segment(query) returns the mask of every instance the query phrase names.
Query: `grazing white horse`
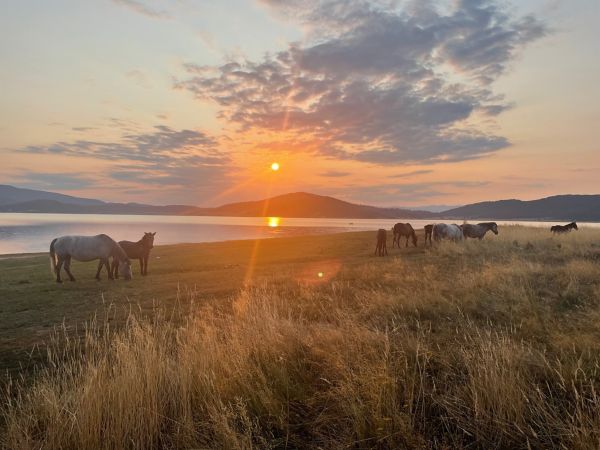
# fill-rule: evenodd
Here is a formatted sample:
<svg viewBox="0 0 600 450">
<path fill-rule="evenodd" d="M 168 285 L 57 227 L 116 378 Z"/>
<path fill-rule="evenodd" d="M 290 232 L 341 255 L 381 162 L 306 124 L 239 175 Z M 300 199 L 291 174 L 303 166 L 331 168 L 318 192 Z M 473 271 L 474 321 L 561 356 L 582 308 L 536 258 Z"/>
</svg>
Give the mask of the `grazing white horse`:
<svg viewBox="0 0 600 450">
<path fill-rule="evenodd" d="M 132 279 L 132 273 L 129 259 L 121 247 L 111 238 L 104 234 L 94 236 L 65 236 L 54 239 L 50 245 L 50 260 L 52 272 L 56 274 L 56 281 L 61 284 L 60 272 L 64 262 L 64 268 L 71 281 L 76 281 L 70 270 L 71 259 L 87 262 L 98 259 L 100 260 L 96 275 L 96 279 L 100 280 L 100 272 L 103 266 L 105 266 L 109 275 L 109 279 L 113 279 L 109 263 L 109 258 L 113 257 L 117 259 L 123 264 L 119 266 L 119 272 L 124 279 Z"/>
<path fill-rule="evenodd" d="M 453 224 L 438 223 L 438 224 L 433 225 L 432 234 L 434 240 L 439 241 L 445 239 L 455 241 L 462 241 L 464 237 L 462 229 L 459 225 Z"/>
</svg>

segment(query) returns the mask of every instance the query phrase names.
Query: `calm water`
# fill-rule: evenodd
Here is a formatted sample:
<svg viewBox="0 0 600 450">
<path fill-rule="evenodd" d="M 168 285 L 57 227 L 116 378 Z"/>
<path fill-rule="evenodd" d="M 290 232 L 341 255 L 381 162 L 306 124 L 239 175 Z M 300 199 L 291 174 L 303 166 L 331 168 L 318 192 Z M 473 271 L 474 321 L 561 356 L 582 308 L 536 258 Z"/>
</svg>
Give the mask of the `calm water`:
<svg viewBox="0 0 600 450">
<path fill-rule="evenodd" d="M 156 244 L 188 243 L 277 237 L 364 230 L 389 229 L 397 222 L 409 222 L 416 228 L 421 228 L 432 220 L 390 219 L 315 219 L 293 218 L 237 217 L 123 215 L 38 214 L 17 213 L 0 213 L 0 254 L 35 252 L 47 251 L 51 240 L 55 237 L 68 234 L 83 235 L 108 234 L 116 240 L 130 240 L 137 241 L 145 231 L 157 231 Z M 543 222 L 506 222 L 498 221 L 499 224 L 518 224 L 546 227 L 550 224 Z M 582 225 L 600 227 L 600 223 Z"/>
</svg>

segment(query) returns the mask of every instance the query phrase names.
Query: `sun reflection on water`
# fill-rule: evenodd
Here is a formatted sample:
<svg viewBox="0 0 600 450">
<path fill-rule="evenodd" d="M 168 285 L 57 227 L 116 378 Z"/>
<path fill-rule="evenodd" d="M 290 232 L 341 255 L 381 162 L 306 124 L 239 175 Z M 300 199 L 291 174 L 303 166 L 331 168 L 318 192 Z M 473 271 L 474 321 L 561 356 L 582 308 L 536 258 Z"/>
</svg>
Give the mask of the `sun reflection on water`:
<svg viewBox="0 0 600 450">
<path fill-rule="evenodd" d="M 267 223 L 269 227 L 274 228 L 279 227 L 281 223 L 281 218 L 279 217 L 268 217 L 267 219 Z"/>
</svg>

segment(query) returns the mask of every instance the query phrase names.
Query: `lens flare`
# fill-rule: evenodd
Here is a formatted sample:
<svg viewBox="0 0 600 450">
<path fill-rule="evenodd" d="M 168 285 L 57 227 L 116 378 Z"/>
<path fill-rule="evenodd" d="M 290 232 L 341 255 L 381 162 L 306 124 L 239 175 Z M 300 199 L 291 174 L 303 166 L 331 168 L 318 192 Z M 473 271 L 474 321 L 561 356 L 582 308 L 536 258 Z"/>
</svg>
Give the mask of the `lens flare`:
<svg viewBox="0 0 600 450">
<path fill-rule="evenodd" d="M 271 165 L 271 170 L 273 171 L 277 171 L 281 168 L 280 167 L 279 163 L 275 162 L 274 161 Z"/>
<path fill-rule="evenodd" d="M 281 221 L 280 217 L 268 217 L 267 220 L 268 227 L 275 228 L 279 226 Z"/>
</svg>

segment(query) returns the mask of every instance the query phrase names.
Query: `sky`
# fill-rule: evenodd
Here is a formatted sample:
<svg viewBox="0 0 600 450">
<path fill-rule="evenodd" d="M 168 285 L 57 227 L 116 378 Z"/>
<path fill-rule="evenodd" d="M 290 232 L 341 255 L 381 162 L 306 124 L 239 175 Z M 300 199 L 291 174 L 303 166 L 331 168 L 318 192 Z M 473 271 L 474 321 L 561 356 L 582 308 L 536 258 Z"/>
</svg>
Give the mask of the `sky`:
<svg viewBox="0 0 600 450">
<path fill-rule="evenodd" d="M 48 1 L 0 2 L 0 183 L 113 201 L 210 206 L 300 191 L 329 195 L 349 201 L 384 206 L 456 205 L 507 198 L 532 199 L 559 194 L 600 194 L 600 3 L 596 0 L 446 0 L 88 0 Z M 273 161 L 280 164 L 278 172 L 269 169 Z"/>
</svg>

